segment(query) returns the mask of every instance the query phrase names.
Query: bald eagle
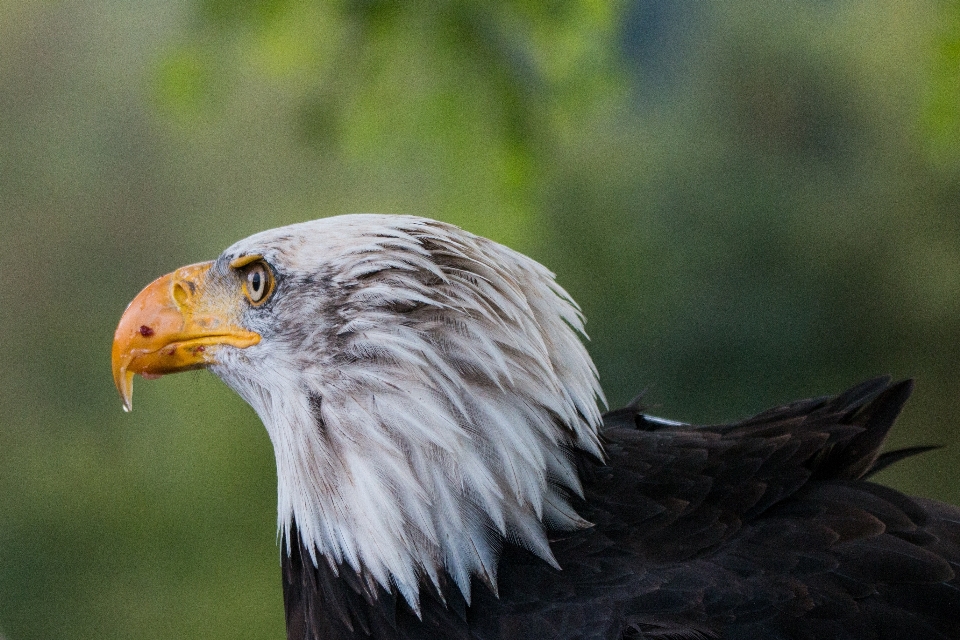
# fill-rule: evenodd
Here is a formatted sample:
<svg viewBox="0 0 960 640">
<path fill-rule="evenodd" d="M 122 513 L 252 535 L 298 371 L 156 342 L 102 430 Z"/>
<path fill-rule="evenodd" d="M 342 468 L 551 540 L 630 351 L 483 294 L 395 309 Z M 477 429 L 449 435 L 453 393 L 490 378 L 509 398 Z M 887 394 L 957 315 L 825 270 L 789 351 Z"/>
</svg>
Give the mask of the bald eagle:
<svg viewBox="0 0 960 640">
<path fill-rule="evenodd" d="M 508 248 L 441 222 L 410 216 L 350 215 L 297 224 L 256 234 L 228 248 L 214 261 L 184 267 L 149 284 L 130 304 L 117 327 L 112 354 L 114 379 L 129 411 L 134 373 L 148 377 L 208 367 L 255 409 L 273 441 L 278 477 L 278 522 L 287 633 L 289 640 L 581 638 L 597 639 L 820 638 L 960 638 L 960 510 L 869 482 L 872 473 L 924 447 L 879 454 L 879 449 L 912 388 L 911 381 L 871 380 L 835 396 L 798 401 L 731 424 L 696 426 L 647 416 L 637 402 L 601 416 L 598 374 L 583 345 L 583 319 L 577 306 L 544 266 Z"/>
</svg>

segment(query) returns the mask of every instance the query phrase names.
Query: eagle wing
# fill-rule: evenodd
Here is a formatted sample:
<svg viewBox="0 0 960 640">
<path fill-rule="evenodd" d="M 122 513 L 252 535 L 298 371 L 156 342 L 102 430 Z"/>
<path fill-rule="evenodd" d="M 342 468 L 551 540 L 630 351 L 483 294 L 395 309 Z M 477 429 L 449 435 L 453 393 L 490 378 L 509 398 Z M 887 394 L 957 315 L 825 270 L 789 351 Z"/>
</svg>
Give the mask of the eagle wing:
<svg viewBox="0 0 960 640">
<path fill-rule="evenodd" d="M 851 638 L 960 638 L 960 592 L 956 574 L 960 548 L 960 509 L 932 501 L 912 498 L 864 479 L 876 470 L 917 449 L 880 455 L 879 448 L 912 389 L 910 380 L 894 384 L 883 378 L 864 383 L 837 396 L 795 402 L 733 424 L 708 426 L 674 424 L 646 417 L 637 406 L 606 415 L 608 464 L 584 463 L 585 499 L 577 508 L 596 527 L 554 540 L 553 547 L 563 572 L 540 569 L 533 563 L 504 561 L 501 600 L 527 604 L 514 607 L 517 637 L 531 637 L 538 624 L 537 637 L 632 638 Z M 553 614 L 529 615 L 536 602 L 546 603 Z"/>
</svg>

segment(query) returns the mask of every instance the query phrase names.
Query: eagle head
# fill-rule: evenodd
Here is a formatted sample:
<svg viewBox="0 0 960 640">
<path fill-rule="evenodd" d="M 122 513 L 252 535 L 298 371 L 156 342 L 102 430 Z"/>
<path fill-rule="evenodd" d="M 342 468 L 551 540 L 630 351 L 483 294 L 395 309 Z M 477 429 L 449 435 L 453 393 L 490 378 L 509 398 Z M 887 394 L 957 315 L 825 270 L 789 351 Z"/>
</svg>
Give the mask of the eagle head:
<svg viewBox="0 0 960 640">
<path fill-rule="evenodd" d="M 504 540 L 520 544 L 555 566 L 546 532 L 587 526 L 567 500 L 582 491 L 572 453 L 578 449 L 600 457 L 598 399 L 603 401 L 595 369 L 581 341 L 584 322 L 577 306 L 542 265 L 504 246 L 440 222 L 411 216 L 349 215 L 297 224 L 256 234 L 229 247 L 215 261 L 183 267 L 151 283 L 130 303 L 117 328 L 112 355 L 114 378 L 129 411 L 134 373 L 150 377 L 196 368 L 209 368 L 253 407 L 265 425 L 275 450 L 278 480 L 278 526 L 289 554 L 293 527 L 315 564 L 348 565 L 373 584 L 396 590 L 418 611 L 421 583 L 452 578 L 469 603 L 471 577 L 475 575 L 496 591 L 498 555 Z"/>
</svg>

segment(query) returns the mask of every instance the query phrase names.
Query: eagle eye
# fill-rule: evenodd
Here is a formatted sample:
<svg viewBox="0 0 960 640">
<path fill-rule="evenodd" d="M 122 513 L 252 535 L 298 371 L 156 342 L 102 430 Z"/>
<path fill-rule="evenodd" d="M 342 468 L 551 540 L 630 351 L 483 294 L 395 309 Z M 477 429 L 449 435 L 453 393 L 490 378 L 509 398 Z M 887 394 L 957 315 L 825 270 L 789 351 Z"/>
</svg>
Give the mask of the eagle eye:
<svg viewBox="0 0 960 640">
<path fill-rule="evenodd" d="M 257 307 L 269 298 L 273 291 L 275 282 L 272 271 L 264 261 L 258 260 L 244 267 L 241 272 L 243 280 L 243 290 L 250 303 Z"/>
</svg>

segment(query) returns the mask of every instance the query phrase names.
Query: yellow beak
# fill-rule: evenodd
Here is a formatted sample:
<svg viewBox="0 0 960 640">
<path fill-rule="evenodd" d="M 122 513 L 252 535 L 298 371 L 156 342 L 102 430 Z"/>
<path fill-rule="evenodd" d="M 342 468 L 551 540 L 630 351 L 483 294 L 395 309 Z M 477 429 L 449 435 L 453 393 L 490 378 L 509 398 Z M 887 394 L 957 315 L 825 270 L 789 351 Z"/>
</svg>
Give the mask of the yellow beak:
<svg viewBox="0 0 960 640">
<path fill-rule="evenodd" d="M 259 334 L 243 329 L 230 320 L 234 313 L 227 309 L 221 309 L 204 298 L 208 272 L 213 262 L 207 262 L 183 267 L 154 281 L 140 292 L 128 306 L 117 327 L 112 348 L 112 365 L 114 380 L 122 399 L 125 412 L 131 410 L 133 376 L 138 373 L 147 378 L 208 366 L 216 363 L 215 355 L 217 348 L 223 345 L 244 348 L 257 344 L 261 338 Z"/>
</svg>

